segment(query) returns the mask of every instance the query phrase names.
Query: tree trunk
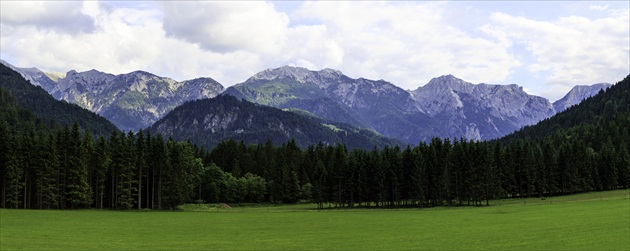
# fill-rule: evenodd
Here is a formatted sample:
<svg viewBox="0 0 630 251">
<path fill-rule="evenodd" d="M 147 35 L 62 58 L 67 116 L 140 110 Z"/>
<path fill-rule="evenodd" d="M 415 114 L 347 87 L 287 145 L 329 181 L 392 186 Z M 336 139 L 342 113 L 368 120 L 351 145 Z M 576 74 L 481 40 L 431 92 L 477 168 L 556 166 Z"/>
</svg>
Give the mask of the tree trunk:
<svg viewBox="0 0 630 251">
<path fill-rule="evenodd" d="M 138 196 L 137 194 L 138 199 L 137 204 L 138 202 L 138 209 L 141 209 L 142 205 L 142 172 L 142 168 L 140 165 L 138 172 Z"/>
</svg>

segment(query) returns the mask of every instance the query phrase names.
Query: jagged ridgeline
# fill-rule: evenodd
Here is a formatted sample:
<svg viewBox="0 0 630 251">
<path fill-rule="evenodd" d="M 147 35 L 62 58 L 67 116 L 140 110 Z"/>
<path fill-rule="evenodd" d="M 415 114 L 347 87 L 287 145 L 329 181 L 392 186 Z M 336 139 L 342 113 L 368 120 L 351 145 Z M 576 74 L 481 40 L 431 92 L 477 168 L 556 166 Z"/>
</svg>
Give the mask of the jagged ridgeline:
<svg viewBox="0 0 630 251">
<path fill-rule="evenodd" d="M 55 99 L 43 89 L 38 86 L 34 86 L 27 81 L 17 72 L 9 68 L 4 65 L 0 65 L 0 87 L 11 93 L 16 103 L 20 108 L 32 111 L 36 115 L 42 119 L 45 124 L 51 126 L 57 123 L 64 125 L 71 125 L 75 122 L 82 128 L 91 132 L 97 135 L 108 135 L 118 130 L 111 122 L 100 116 L 74 104 L 70 104 L 64 101 L 59 101 Z M 20 120 L 13 120 L 17 122 Z"/>
<path fill-rule="evenodd" d="M 264 144 L 268 139 L 278 145 L 294 139 L 301 148 L 321 142 L 326 145 L 344 144 L 351 148 L 369 148 L 401 144 L 397 141 L 383 137 L 372 131 L 341 123 L 333 122 L 310 115 L 306 112 L 297 113 L 252 103 L 229 95 L 222 95 L 215 98 L 190 101 L 178 107 L 148 129 L 153 133 L 158 133 L 183 141 L 187 140 L 210 149 L 220 142 L 230 139 L 253 144 Z"/>
<path fill-rule="evenodd" d="M 547 99 L 527 94 L 518 85 L 505 85 L 473 84 L 449 75 L 434 78 L 427 84 L 413 91 L 407 91 L 384 80 L 354 79 L 332 69 L 317 71 L 296 67 L 281 67 L 260 72 L 242 83 L 228 88 L 225 93 L 257 103 L 282 108 L 295 108 L 308 111 L 318 116 L 375 130 L 385 136 L 397 139 L 407 143 L 415 144 L 421 141 L 428 142 L 432 137 L 483 140 L 495 139 L 514 131 L 525 125 L 531 125 L 555 113 L 553 106 Z"/>
<path fill-rule="evenodd" d="M 599 94 L 586 99 L 580 103 L 572 106 L 550 118 L 544 120 L 535 125 L 525 127 L 520 130 L 501 139 L 502 142 L 511 142 L 520 139 L 539 139 L 553 135 L 554 133 L 575 132 L 581 130 L 591 130 L 595 128 L 603 129 L 602 126 L 609 126 L 611 123 L 619 127 L 616 131 L 628 133 L 628 128 L 630 125 L 619 121 L 630 114 L 630 75 L 616 84 L 605 89 L 600 90 Z M 603 138 L 603 132 L 592 132 L 596 134 Z M 614 141 L 618 141 L 618 138 L 613 138 Z M 606 140 L 605 138 L 596 141 Z"/>
<path fill-rule="evenodd" d="M 456 139 L 489 140 L 499 138 L 528 125 L 532 125 L 590 97 L 610 85 L 601 83 L 589 86 L 576 86 L 563 98 L 553 103 L 544 98 L 528 94 L 517 84 L 506 85 L 474 84 L 450 75 L 437 77 L 415 90 L 405 90 L 385 80 L 353 79 L 336 70 L 328 69 L 313 71 L 303 68 L 286 66 L 259 72 L 244 82 L 230 87 L 224 91 L 223 86 L 211 78 L 204 77 L 180 82 L 169 78 L 142 71 L 116 75 L 94 70 L 79 72 L 72 70 L 64 74 L 44 72 L 36 68 L 19 68 L 0 60 L 5 65 L 19 73 L 34 85 L 42 87 L 55 98 L 76 104 L 106 118 L 123 131 L 137 131 L 150 126 L 177 106 L 191 100 L 214 97 L 222 93 L 231 95 L 255 103 L 317 116 L 326 119 L 376 131 L 381 135 L 411 144 L 430 141 L 432 137 Z"/>
</svg>

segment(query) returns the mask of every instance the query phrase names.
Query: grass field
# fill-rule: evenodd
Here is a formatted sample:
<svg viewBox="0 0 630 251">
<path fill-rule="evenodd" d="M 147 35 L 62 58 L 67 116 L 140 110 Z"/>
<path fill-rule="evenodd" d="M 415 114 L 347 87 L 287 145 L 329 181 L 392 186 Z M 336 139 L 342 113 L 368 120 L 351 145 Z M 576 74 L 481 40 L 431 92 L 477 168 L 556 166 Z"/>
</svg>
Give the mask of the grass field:
<svg viewBox="0 0 630 251">
<path fill-rule="evenodd" d="M 187 205 L 184 212 L 99 211 L 95 210 L 73 211 L 27 210 L 0 210 L 0 250 L 206 250 L 235 250 L 254 249 L 287 250 L 401 250 L 405 249 L 422 250 L 430 249 L 467 250 L 630 250 L 630 190 L 622 190 L 540 199 L 522 199 L 494 201 L 490 207 L 468 208 L 390 209 L 313 210 L 314 205 L 273 206 L 220 209 L 205 206 Z"/>
</svg>

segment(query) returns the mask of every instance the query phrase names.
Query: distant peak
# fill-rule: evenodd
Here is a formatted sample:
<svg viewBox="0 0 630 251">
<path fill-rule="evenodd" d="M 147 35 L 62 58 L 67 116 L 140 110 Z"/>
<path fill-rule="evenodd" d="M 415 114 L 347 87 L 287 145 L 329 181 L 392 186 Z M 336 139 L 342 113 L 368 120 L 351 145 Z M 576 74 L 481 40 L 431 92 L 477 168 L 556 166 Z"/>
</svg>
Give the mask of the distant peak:
<svg viewBox="0 0 630 251">
<path fill-rule="evenodd" d="M 446 74 L 448 75 L 443 75 L 432 79 L 447 80 L 452 80 L 463 81 L 462 79 L 458 78 L 451 74 Z"/>
<path fill-rule="evenodd" d="M 83 73 L 92 74 L 98 74 L 103 73 L 95 69 L 91 69 L 91 70 L 83 72 Z"/>
<path fill-rule="evenodd" d="M 472 86 L 472 83 L 467 82 L 450 74 L 446 75 L 444 75 L 431 79 L 427 85 L 425 86 L 432 87 L 437 87 L 439 86 L 444 87 L 448 87 L 452 89 L 459 89 L 466 86 Z"/>
<path fill-rule="evenodd" d="M 253 76 L 253 79 L 272 80 L 274 79 L 287 78 L 287 77 L 292 78 L 299 82 L 304 82 L 307 77 L 313 73 L 306 68 L 289 66 L 281 66 L 283 67 L 272 69 L 268 69 L 258 73 Z"/>
<path fill-rule="evenodd" d="M 323 73 L 327 73 L 332 74 L 342 75 L 343 73 L 341 71 L 329 68 L 326 68 L 320 71 Z"/>
<path fill-rule="evenodd" d="M 144 71 L 140 70 L 136 70 L 136 71 L 131 72 L 128 74 L 143 75 L 155 76 L 154 74 Z"/>
</svg>

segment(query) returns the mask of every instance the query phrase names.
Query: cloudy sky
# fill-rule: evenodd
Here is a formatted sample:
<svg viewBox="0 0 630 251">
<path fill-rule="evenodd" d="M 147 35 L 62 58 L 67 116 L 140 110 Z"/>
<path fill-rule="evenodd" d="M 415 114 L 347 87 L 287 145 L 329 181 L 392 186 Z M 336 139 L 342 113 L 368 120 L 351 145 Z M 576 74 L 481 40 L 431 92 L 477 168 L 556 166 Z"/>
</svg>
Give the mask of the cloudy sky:
<svg viewBox="0 0 630 251">
<path fill-rule="evenodd" d="M 36 67 L 46 71 L 65 72 L 73 69 L 80 71 L 93 69 L 116 74 L 142 70 L 181 81 L 198 77 L 211 77 L 226 86 L 242 82 L 257 72 L 286 65 L 299 66 L 315 70 L 330 68 L 340 70 L 351 78 L 385 79 L 405 89 L 415 89 L 437 76 L 451 74 L 473 83 L 510 84 L 514 83 L 524 86 L 529 93 L 546 97 L 554 101 L 566 93 L 573 85 L 603 82 L 615 83 L 630 74 L 630 5 L 628 1 L 604 2 L 567 1 L 549 2 L 524 1 L 520 2 L 480 1 L 433 2 L 429 1 L 363 2 L 305 2 L 287 1 L 273 2 L 251 1 L 222 2 L 218 1 L 185 2 L 77 1 L 4 1 L 0 2 L 1 58 L 18 67 Z"/>
</svg>

